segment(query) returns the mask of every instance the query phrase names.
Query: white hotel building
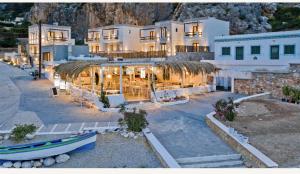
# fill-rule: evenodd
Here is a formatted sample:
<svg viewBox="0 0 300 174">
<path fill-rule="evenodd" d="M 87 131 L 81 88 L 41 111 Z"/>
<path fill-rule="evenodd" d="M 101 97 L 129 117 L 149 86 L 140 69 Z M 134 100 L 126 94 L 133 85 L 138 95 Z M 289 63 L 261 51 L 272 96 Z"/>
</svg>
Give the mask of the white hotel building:
<svg viewBox="0 0 300 174">
<path fill-rule="evenodd" d="M 163 21 L 157 22 L 153 25 L 145 26 L 140 26 L 121 24 L 114 25 L 96 28 L 88 30 L 88 36 L 86 42 L 89 46 L 89 50 L 91 54 L 106 53 L 104 54 L 123 53 L 136 53 L 138 52 L 150 57 L 154 56 L 159 57 L 174 56 L 178 52 L 206 52 L 213 51 L 214 47 L 214 37 L 216 36 L 229 35 L 229 22 L 219 20 L 215 18 L 208 17 L 206 18 L 200 18 L 189 20 L 183 22 L 168 20 L 170 21 Z M 141 57 L 141 54 L 136 55 Z"/>
<path fill-rule="evenodd" d="M 235 78 L 242 79 L 247 79 L 251 78 L 251 72 L 262 71 L 270 71 L 274 72 L 279 71 L 287 71 L 290 63 L 300 63 L 300 30 L 296 30 L 294 31 L 273 32 L 254 34 L 248 34 L 224 36 L 219 36 L 215 37 L 215 47 L 214 52 L 215 56 L 215 60 L 206 60 L 206 61 L 214 64 L 218 67 L 222 69 L 216 77 L 216 85 L 228 89 L 233 89 L 234 81 Z"/>
</svg>

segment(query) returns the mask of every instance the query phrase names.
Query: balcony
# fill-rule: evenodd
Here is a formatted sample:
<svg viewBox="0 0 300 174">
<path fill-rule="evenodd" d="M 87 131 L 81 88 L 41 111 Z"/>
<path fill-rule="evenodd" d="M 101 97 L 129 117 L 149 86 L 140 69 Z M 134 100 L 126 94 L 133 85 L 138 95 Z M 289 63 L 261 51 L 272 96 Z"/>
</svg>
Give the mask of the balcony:
<svg viewBox="0 0 300 174">
<path fill-rule="evenodd" d="M 141 36 L 140 39 L 142 41 L 155 41 L 155 37 L 153 36 Z"/>
<path fill-rule="evenodd" d="M 52 41 L 59 42 L 63 42 L 68 41 L 68 38 L 66 37 L 49 37 L 51 38 L 48 37 L 47 41 Z"/>
<path fill-rule="evenodd" d="M 104 35 L 103 38 L 105 40 L 118 40 L 118 35 Z"/>
<path fill-rule="evenodd" d="M 209 46 L 194 46 L 180 45 L 176 45 L 176 52 L 209 52 Z"/>
<path fill-rule="evenodd" d="M 89 42 L 99 42 L 100 40 L 100 38 L 87 38 L 86 41 Z"/>
<path fill-rule="evenodd" d="M 188 37 L 197 37 L 195 36 L 201 37 L 202 36 L 202 32 L 185 32 L 185 36 Z"/>
</svg>

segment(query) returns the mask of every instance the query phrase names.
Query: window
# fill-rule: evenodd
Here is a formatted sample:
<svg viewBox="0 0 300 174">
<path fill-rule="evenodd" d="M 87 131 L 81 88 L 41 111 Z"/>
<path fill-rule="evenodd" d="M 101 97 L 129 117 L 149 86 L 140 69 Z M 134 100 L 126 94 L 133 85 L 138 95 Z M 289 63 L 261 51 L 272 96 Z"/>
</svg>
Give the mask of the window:
<svg viewBox="0 0 300 174">
<path fill-rule="evenodd" d="M 295 54 L 295 45 L 284 45 L 284 54 Z"/>
<path fill-rule="evenodd" d="M 178 28 L 176 28 L 175 31 L 178 32 Z"/>
<path fill-rule="evenodd" d="M 199 51 L 198 47 L 199 49 L 199 43 L 193 43 L 193 52 L 198 52 Z"/>
<path fill-rule="evenodd" d="M 279 45 L 272 45 L 270 48 L 270 59 L 279 59 Z"/>
<path fill-rule="evenodd" d="M 243 60 L 244 58 L 244 47 L 236 47 L 236 60 Z"/>
<path fill-rule="evenodd" d="M 230 55 L 230 47 L 222 47 L 222 55 Z"/>
<path fill-rule="evenodd" d="M 251 54 L 260 54 L 260 46 L 251 46 Z"/>
<path fill-rule="evenodd" d="M 193 31 L 193 35 L 195 35 L 198 31 L 198 26 L 193 26 L 192 31 Z"/>
<path fill-rule="evenodd" d="M 162 38 L 167 37 L 167 27 L 161 27 L 161 36 Z"/>
<path fill-rule="evenodd" d="M 129 30 L 129 34 L 131 34 L 131 30 Z"/>
<path fill-rule="evenodd" d="M 150 40 L 154 40 L 154 31 L 150 31 Z"/>
</svg>

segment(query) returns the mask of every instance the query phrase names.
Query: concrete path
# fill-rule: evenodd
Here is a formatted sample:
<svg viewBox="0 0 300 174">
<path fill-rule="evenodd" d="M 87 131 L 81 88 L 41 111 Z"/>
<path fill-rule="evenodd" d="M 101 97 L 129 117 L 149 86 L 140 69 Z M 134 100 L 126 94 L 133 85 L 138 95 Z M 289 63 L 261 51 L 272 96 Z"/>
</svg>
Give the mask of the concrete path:
<svg viewBox="0 0 300 174">
<path fill-rule="evenodd" d="M 209 156 L 216 155 L 225 155 L 236 154 L 236 152 L 232 149 L 216 135 L 211 130 L 205 123 L 205 115 L 213 111 L 212 104 L 219 100 L 217 99 L 231 97 L 238 98 L 242 96 L 224 92 L 216 92 L 213 93 L 191 97 L 190 102 L 186 104 L 164 107 L 157 110 L 149 111 L 148 119 L 150 123 L 149 126 L 153 133 L 166 148 L 172 156 L 176 159 L 180 158 Z"/>
<path fill-rule="evenodd" d="M 122 116 L 118 113 L 104 113 L 97 110 L 80 106 L 80 103 L 74 103 L 71 96 L 62 94 L 55 98 L 49 97 L 50 88 L 53 86 L 50 81 L 46 80 L 41 80 L 35 81 L 30 78 L 32 77 L 26 78 L 22 77 L 20 78 L 16 78 L 13 80 L 18 87 L 19 87 L 21 92 L 20 109 L 35 112 L 44 124 L 70 123 L 79 122 L 101 122 L 116 121 Z"/>
</svg>

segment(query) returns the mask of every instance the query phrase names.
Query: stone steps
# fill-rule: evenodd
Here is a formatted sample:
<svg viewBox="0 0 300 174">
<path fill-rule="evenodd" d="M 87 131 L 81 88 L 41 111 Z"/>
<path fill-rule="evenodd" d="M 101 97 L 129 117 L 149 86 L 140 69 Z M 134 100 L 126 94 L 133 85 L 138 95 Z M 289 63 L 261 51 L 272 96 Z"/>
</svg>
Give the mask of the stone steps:
<svg viewBox="0 0 300 174">
<path fill-rule="evenodd" d="M 228 155 L 224 155 L 210 156 L 199 157 L 181 158 L 175 160 L 184 168 L 224 168 L 231 167 L 229 168 L 236 167 L 244 167 L 243 161 L 241 159 L 241 155 L 239 154 L 232 154 Z"/>
</svg>

